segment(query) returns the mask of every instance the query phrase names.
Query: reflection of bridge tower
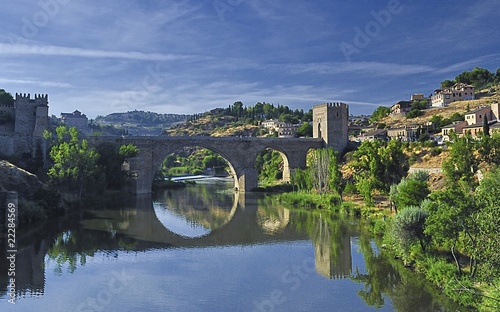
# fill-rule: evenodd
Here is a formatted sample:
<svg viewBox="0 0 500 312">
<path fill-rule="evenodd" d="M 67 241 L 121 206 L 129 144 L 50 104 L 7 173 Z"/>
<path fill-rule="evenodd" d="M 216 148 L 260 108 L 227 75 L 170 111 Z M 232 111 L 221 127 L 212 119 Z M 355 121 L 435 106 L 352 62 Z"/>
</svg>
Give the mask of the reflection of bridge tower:
<svg viewBox="0 0 500 312">
<path fill-rule="evenodd" d="M 332 230 L 329 224 L 324 219 L 319 219 L 313 239 L 315 247 L 315 266 L 317 272 L 329 278 L 343 278 L 351 275 L 352 261 L 350 237 L 347 231 L 342 231 L 342 228 L 338 235 L 332 235 Z"/>
<path fill-rule="evenodd" d="M 29 292 L 34 296 L 43 295 L 45 283 L 45 263 L 44 258 L 47 253 L 47 247 L 45 239 L 35 244 L 31 244 L 27 247 L 18 251 L 16 262 L 16 281 L 17 291 L 22 293 Z"/>
</svg>

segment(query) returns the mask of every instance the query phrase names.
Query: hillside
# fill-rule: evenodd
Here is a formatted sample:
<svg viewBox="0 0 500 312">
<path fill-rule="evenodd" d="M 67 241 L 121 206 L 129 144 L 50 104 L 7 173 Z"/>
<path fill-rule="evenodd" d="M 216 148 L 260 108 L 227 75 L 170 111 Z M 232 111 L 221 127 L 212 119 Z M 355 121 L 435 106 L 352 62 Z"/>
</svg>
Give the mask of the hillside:
<svg viewBox="0 0 500 312">
<path fill-rule="evenodd" d="M 206 114 L 206 115 L 195 120 L 189 121 L 184 123 L 180 123 L 164 131 L 162 135 L 179 136 L 192 136 L 196 135 L 207 136 L 213 136 L 217 137 L 224 136 L 261 136 L 268 133 L 259 127 L 259 126 L 236 121 L 236 118 L 232 116 L 212 114 Z"/>
<path fill-rule="evenodd" d="M 187 115 L 172 114 L 162 114 L 146 111 L 148 112 L 135 110 L 122 113 L 113 113 L 106 116 L 97 116 L 93 123 L 100 126 L 113 126 L 117 128 L 126 129 L 131 135 L 159 135 L 163 129 L 169 128 L 176 124 L 185 122 L 187 118 Z"/>
<path fill-rule="evenodd" d="M 440 115 L 445 118 L 449 118 L 456 113 L 465 114 L 468 108 L 471 111 L 479 107 L 491 105 L 491 103 L 500 101 L 500 89 L 496 89 L 491 93 L 485 90 L 475 95 L 479 99 L 468 101 L 460 101 L 449 104 L 447 107 L 431 108 L 423 110 L 423 115 L 415 118 L 409 119 L 405 117 L 394 117 L 388 116 L 381 119 L 378 123 L 384 123 L 388 127 L 395 128 L 410 124 L 424 124 L 430 120 L 435 115 Z"/>
</svg>

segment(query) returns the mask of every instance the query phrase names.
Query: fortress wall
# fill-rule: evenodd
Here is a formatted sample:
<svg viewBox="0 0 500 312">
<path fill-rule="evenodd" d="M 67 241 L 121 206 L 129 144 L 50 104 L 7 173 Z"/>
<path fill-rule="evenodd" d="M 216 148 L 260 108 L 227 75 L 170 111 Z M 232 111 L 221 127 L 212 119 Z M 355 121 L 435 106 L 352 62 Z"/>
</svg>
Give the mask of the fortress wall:
<svg viewBox="0 0 500 312">
<path fill-rule="evenodd" d="M 0 134 L 0 154 L 10 156 L 15 155 L 19 156 L 25 153 L 29 153 L 33 156 L 35 156 L 37 145 L 39 145 L 42 150 L 42 154 L 46 156 L 46 149 L 47 151 L 46 142 L 43 138 L 34 138 L 30 136 L 22 136 L 17 134 L 3 135 Z"/>
</svg>

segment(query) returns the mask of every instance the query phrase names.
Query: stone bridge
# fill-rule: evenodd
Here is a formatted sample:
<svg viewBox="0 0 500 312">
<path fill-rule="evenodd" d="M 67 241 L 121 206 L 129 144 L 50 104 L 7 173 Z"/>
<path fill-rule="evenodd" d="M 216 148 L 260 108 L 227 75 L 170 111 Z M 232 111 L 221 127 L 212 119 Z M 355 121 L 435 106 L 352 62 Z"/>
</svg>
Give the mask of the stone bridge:
<svg viewBox="0 0 500 312">
<path fill-rule="evenodd" d="M 294 168 L 306 168 L 306 156 L 308 151 L 313 148 L 324 148 L 324 140 L 320 138 L 265 138 L 243 137 L 220 137 L 198 136 L 180 136 L 174 137 L 166 136 L 150 137 L 133 136 L 124 138 L 110 137 L 92 137 L 88 139 L 94 144 L 108 142 L 114 142 L 118 144 L 132 144 L 138 147 L 140 151 L 138 156 L 129 160 L 130 170 L 136 177 L 133 192 L 137 194 L 151 193 L 154 176 L 155 172 L 160 169 L 163 161 L 168 155 L 178 151 L 185 147 L 197 146 L 209 149 L 221 155 L 228 162 L 235 180 L 235 189 L 244 192 L 254 190 L 258 185 L 258 175 L 254 165 L 258 154 L 267 149 L 278 151 L 283 156 L 283 181 L 289 181 L 291 172 Z"/>
</svg>

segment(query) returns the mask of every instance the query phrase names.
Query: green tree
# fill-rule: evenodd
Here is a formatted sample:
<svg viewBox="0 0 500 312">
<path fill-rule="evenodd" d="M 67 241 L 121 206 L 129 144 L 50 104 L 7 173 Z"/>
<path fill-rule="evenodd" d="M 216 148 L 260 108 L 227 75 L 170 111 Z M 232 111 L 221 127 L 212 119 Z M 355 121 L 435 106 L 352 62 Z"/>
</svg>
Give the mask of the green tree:
<svg viewBox="0 0 500 312">
<path fill-rule="evenodd" d="M 407 175 L 409 168 L 408 156 L 404 153 L 403 146 L 403 142 L 396 140 L 391 140 L 379 151 L 383 168 L 382 172 L 384 173 L 379 178 L 381 184 L 380 188 L 384 193 L 388 193 L 391 185 L 399 183 L 401 179 Z"/>
<path fill-rule="evenodd" d="M 311 181 L 316 191 L 320 194 L 334 192 L 342 199 L 343 185 L 342 176 L 338 153 L 332 148 L 326 148 L 322 149 L 319 149 L 312 151 L 308 163 L 311 175 Z"/>
<path fill-rule="evenodd" d="M 482 88 L 493 82 L 494 82 L 494 74 L 483 68 L 476 67 L 470 72 L 465 71 L 458 75 L 454 80 L 458 83 L 462 83 L 471 84 L 478 88 Z"/>
<path fill-rule="evenodd" d="M 12 95 L 8 92 L 7 93 L 4 89 L 0 89 L 0 104 L 9 106 L 13 106 L 14 104 L 14 99 Z"/>
<path fill-rule="evenodd" d="M 313 129 L 312 125 L 308 122 L 305 122 L 301 124 L 297 130 L 297 136 L 302 137 L 312 137 L 313 135 Z"/>
<path fill-rule="evenodd" d="M 474 195 L 474 198 L 477 205 L 478 209 L 471 217 L 475 220 L 477 239 L 478 243 L 474 252 L 479 262 L 480 272 L 481 277 L 490 282 L 500 277 L 500 259 L 499 255 L 500 247 L 500 195 L 500 170 L 488 174 L 481 182 Z"/>
<path fill-rule="evenodd" d="M 476 242 L 473 233 L 473 228 L 471 218 L 476 209 L 476 206 L 470 192 L 470 188 L 468 184 L 463 181 L 457 183 L 454 187 L 450 187 L 445 190 L 433 192 L 430 196 L 430 201 L 426 203 L 425 208 L 429 213 L 426 223 L 425 233 L 430 236 L 436 247 L 444 248 L 450 250 L 454 258 L 458 273 L 462 274 L 461 262 L 459 258 L 460 254 L 455 251 L 459 249 L 466 251 L 465 245 L 469 245 L 471 249 Z M 472 263 L 475 257 L 471 257 Z"/>
<path fill-rule="evenodd" d="M 427 181 L 429 175 L 424 172 L 422 173 L 417 173 L 410 175 L 406 178 L 403 178 L 400 183 L 396 185 L 395 191 L 392 192 L 391 197 L 392 200 L 398 209 L 400 209 L 411 206 L 419 206 L 422 201 L 428 196 L 430 192 Z"/>
<path fill-rule="evenodd" d="M 97 162 L 101 173 L 104 173 L 105 179 L 105 188 L 118 189 L 124 186 L 126 174 L 122 169 L 122 165 L 126 159 L 134 157 L 138 154 L 139 150 L 134 144 L 119 145 L 114 143 L 101 143 L 95 148 L 99 155 L 99 158 Z"/>
<path fill-rule="evenodd" d="M 257 156 L 256 161 L 255 167 L 259 175 L 259 180 L 266 182 L 273 182 L 277 180 L 282 179 L 283 175 L 283 156 L 279 152 L 272 150 L 265 150 Z"/>
<path fill-rule="evenodd" d="M 427 108 L 428 104 L 427 100 L 420 100 L 418 101 L 414 101 L 411 106 L 412 109 L 422 110 Z"/>
<path fill-rule="evenodd" d="M 99 156 L 96 150 L 90 147 L 86 139 L 79 139 L 77 128 L 68 128 L 64 126 L 60 126 L 56 128 L 56 134 L 54 144 L 51 149 L 49 154 L 54 163 L 48 172 L 48 176 L 57 184 L 62 185 L 66 185 L 70 187 L 75 186 L 78 192 L 80 198 L 85 186 L 92 182 L 92 180 L 98 176 L 98 168 L 97 164 Z M 46 138 L 51 138 L 50 133 L 45 132 Z"/>
<path fill-rule="evenodd" d="M 406 114 L 406 118 L 408 119 L 412 119 L 420 116 L 424 114 L 423 113 L 422 111 L 418 109 L 413 108 Z"/>
<path fill-rule="evenodd" d="M 329 167 L 328 188 L 339 196 L 341 203 L 343 200 L 343 193 L 345 186 L 345 180 L 344 182 L 342 171 L 341 172 L 342 167 L 340 162 L 339 155 L 337 151 L 333 150 L 333 148 L 328 148 L 327 151 L 329 158 Z"/>
<path fill-rule="evenodd" d="M 464 121 L 465 119 L 465 118 L 464 114 L 461 114 L 457 112 L 456 112 L 452 114 L 449 119 L 450 119 L 451 122 L 458 121 Z"/>
<path fill-rule="evenodd" d="M 484 114 L 483 119 L 483 133 L 485 136 L 489 136 L 490 135 L 490 131 L 489 122 L 486 114 Z"/>
<path fill-rule="evenodd" d="M 398 184 L 402 178 L 406 176 L 409 168 L 408 158 L 403 150 L 403 143 L 397 140 L 391 140 L 389 143 L 376 140 L 374 141 L 364 141 L 353 154 L 354 161 L 351 165 L 354 172 L 354 177 L 358 185 L 356 187 L 360 192 L 368 197 L 372 190 L 377 189 L 388 195 L 392 184 Z M 369 200 L 369 197 L 364 198 Z"/>
<path fill-rule="evenodd" d="M 478 146 L 478 150 L 480 159 L 488 164 L 497 166 L 500 165 L 500 132 L 494 132 L 489 136 L 483 136 L 480 141 Z"/>
<path fill-rule="evenodd" d="M 453 141 L 450 145 L 451 150 L 448 159 L 443 162 L 443 171 L 449 183 L 454 184 L 459 181 L 463 181 L 473 187 L 474 181 L 474 176 L 478 168 L 478 161 L 475 157 L 475 153 L 477 142 L 469 134 L 461 137 L 453 136 Z"/>
<path fill-rule="evenodd" d="M 448 88 L 454 85 L 455 83 L 455 81 L 449 80 L 443 80 L 445 81 L 441 82 L 441 88 Z"/>
<path fill-rule="evenodd" d="M 390 112 L 390 108 L 385 106 L 378 106 L 372 114 L 369 121 L 372 123 L 376 122 L 381 119 L 387 116 Z"/>
<path fill-rule="evenodd" d="M 295 186 L 296 186 L 298 191 L 310 191 L 312 190 L 312 186 L 310 168 L 305 168 L 307 169 L 294 169 L 291 175 L 291 184 Z"/>
</svg>

